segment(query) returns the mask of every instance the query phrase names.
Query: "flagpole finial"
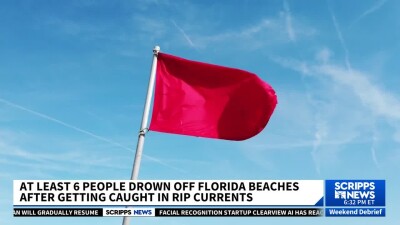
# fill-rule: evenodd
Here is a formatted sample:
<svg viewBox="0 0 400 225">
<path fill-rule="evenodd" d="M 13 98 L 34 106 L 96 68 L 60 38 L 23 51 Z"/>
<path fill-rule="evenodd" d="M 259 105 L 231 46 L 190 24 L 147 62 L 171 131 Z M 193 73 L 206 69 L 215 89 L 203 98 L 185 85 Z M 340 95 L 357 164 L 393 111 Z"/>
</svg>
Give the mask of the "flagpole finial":
<svg viewBox="0 0 400 225">
<path fill-rule="evenodd" d="M 156 56 L 158 54 L 160 50 L 160 46 L 156 45 L 153 50 L 153 52 Z"/>
</svg>

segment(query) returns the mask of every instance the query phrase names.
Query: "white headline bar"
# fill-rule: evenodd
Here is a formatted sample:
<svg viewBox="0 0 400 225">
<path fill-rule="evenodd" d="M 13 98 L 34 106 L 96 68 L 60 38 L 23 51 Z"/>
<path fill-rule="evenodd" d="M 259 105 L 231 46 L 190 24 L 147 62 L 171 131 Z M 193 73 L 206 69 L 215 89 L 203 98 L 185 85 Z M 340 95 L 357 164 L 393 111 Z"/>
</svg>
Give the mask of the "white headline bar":
<svg viewBox="0 0 400 225">
<path fill-rule="evenodd" d="M 315 205 L 322 199 L 324 191 L 324 180 L 142 180 L 138 181 L 126 180 L 14 180 L 13 193 L 14 205 L 18 206 L 29 205 L 61 205 L 65 206 L 72 205 L 82 205 L 86 206 L 95 205 L 100 205 L 121 206 L 125 205 L 144 206 L 183 206 L 187 205 L 194 206 L 230 205 L 235 206 L 267 206 L 278 205 L 282 206 Z"/>
</svg>

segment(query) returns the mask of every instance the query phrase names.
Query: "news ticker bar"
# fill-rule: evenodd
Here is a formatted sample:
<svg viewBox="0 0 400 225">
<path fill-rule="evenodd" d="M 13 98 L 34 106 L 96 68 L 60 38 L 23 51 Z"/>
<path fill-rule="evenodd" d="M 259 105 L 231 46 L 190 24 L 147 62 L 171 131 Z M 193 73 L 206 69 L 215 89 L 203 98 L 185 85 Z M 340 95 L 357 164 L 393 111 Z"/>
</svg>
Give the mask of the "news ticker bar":
<svg viewBox="0 0 400 225">
<path fill-rule="evenodd" d="M 118 216 L 141 217 L 199 217 L 260 217 L 318 217 L 323 216 L 324 210 L 321 208 L 142 208 L 138 209 L 120 208 L 14 208 L 14 217 L 113 217 Z"/>
<path fill-rule="evenodd" d="M 211 216 L 224 217 L 319 217 L 323 216 L 330 217 L 386 217 L 386 212 L 385 208 L 325 208 L 325 210 L 322 208 L 133 208 L 50 208 L 14 208 L 14 217 L 116 217 L 120 216 L 139 217 L 199 217 Z"/>
</svg>

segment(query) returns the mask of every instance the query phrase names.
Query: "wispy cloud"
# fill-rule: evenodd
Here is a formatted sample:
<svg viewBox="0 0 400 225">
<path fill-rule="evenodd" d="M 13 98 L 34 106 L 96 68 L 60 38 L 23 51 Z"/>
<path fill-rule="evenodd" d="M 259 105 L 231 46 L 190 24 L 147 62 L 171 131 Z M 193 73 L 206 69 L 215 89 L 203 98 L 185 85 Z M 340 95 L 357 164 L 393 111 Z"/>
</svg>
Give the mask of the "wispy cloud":
<svg viewBox="0 0 400 225">
<path fill-rule="evenodd" d="M 190 48 L 200 49 L 212 46 L 221 46 L 232 45 L 249 49 L 254 49 L 266 46 L 274 46 L 278 44 L 284 44 L 312 36 L 316 33 L 316 30 L 307 25 L 307 23 L 300 21 L 294 19 L 289 3 L 285 0 L 283 3 L 283 9 L 277 12 L 276 15 L 257 19 L 241 25 L 220 27 L 219 23 L 216 23 L 214 17 L 210 16 L 210 18 L 205 17 L 203 21 L 194 20 L 192 15 L 200 13 L 197 9 L 189 4 L 185 4 L 188 12 L 177 13 L 173 18 L 164 18 L 159 15 L 138 14 L 133 17 L 135 23 L 135 27 L 139 32 L 134 34 L 136 40 L 148 39 L 164 42 L 159 44 L 170 45 L 176 45 L 184 40 Z M 172 3 L 174 9 L 181 6 Z"/>
<path fill-rule="evenodd" d="M 177 24 L 174 20 L 171 20 L 171 21 L 176 28 L 180 31 L 184 38 L 188 43 L 190 46 L 195 48 L 196 47 L 192 40 L 191 39 L 183 29 L 179 26 Z"/>
<path fill-rule="evenodd" d="M 337 83 L 344 85 L 351 89 L 353 93 L 357 96 L 362 103 L 376 115 L 382 116 L 389 119 L 400 120 L 400 102 L 398 98 L 390 92 L 386 91 L 377 84 L 369 79 L 370 75 L 362 71 L 353 69 L 348 71 L 347 65 L 344 67 L 331 63 L 320 63 L 320 64 L 287 58 L 277 57 L 273 57 L 272 60 L 283 66 L 297 71 L 304 75 L 317 77 L 321 75 L 327 76 Z M 325 49 L 320 51 L 326 51 Z"/>
<path fill-rule="evenodd" d="M 379 162 L 377 158 L 376 151 L 376 144 L 378 141 L 377 133 L 375 130 L 372 138 L 372 140 L 371 151 L 372 158 L 374 163 L 377 168 L 380 168 L 380 166 Z"/>
<path fill-rule="evenodd" d="M 238 32 L 231 33 L 231 36 L 235 36 L 239 38 L 253 37 L 253 35 L 256 35 L 261 32 L 268 29 L 271 29 L 276 26 L 275 22 L 272 21 L 267 19 L 263 19 L 258 23 L 245 28 Z"/>
<path fill-rule="evenodd" d="M 286 23 L 286 30 L 288 34 L 290 40 L 292 41 L 296 41 L 296 37 L 295 32 L 292 25 L 292 17 L 290 7 L 288 2 L 286 0 L 283 1 L 284 15 Z"/>
<path fill-rule="evenodd" d="M 366 108 L 367 107 L 375 116 L 382 116 L 389 119 L 400 120 L 400 102 L 396 96 L 375 84 L 368 79 L 369 75 L 367 73 L 353 69 L 350 71 L 342 66 L 330 63 L 324 64 L 314 64 L 303 61 L 298 61 L 298 60 L 275 57 L 273 60 L 283 66 L 299 72 L 304 75 L 318 77 L 322 75 L 331 79 L 336 83 L 346 86 L 356 95 Z"/>
<path fill-rule="evenodd" d="M 369 122 L 370 119 L 374 120 L 379 118 L 383 118 L 388 121 L 393 121 L 389 125 L 399 131 L 400 113 L 400 101 L 397 96 L 381 87 L 369 79 L 370 75 L 366 73 L 353 68 L 349 70 L 347 65 L 343 66 L 335 64 L 329 61 L 319 60 L 319 62 L 310 62 L 274 57 L 274 61 L 285 67 L 295 70 L 308 77 L 312 77 L 318 79 L 331 80 L 326 83 L 332 86 L 328 89 L 335 90 L 340 89 L 340 93 L 330 93 L 336 97 L 329 98 L 329 92 L 325 92 L 332 106 L 326 110 L 320 112 L 325 118 L 316 119 L 316 127 L 314 137 L 312 156 L 314 160 L 317 172 L 321 170 L 319 154 L 323 152 L 319 150 L 322 146 L 326 146 L 324 142 L 329 141 L 334 133 L 328 132 L 330 127 L 334 126 L 337 134 L 338 125 L 337 122 L 334 124 L 324 124 L 324 121 L 337 121 L 343 120 L 341 123 L 345 124 L 343 130 L 351 131 L 356 135 L 360 133 L 359 129 L 366 126 L 373 129 L 373 121 Z M 379 170 L 380 166 L 378 158 L 376 133 L 372 136 L 373 142 L 370 149 L 371 157 L 375 165 Z M 360 103 L 347 103 L 342 101 L 348 101 L 349 96 L 345 97 L 346 98 L 336 95 L 351 91 Z M 359 112 L 363 116 L 358 123 L 356 118 L 346 122 L 346 114 L 342 114 L 350 109 L 354 118 Z M 335 111 L 335 116 L 329 115 L 332 108 L 344 107 L 345 111 Z M 346 144 L 357 136 L 351 137 L 351 132 L 348 139 L 341 143 Z M 371 139 L 366 139 L 366 143 L 371 141 Z M 317 112 L 322 109 L 319 105 Z M 323 49 L 320 51 L 327 51 Z"/>
<path fill-rule="evenodd" d="M 89 136 L 93 138 L 110 144 L 130 152 L 136 152 L 131 148 L 114 141 L 104 137 L 95 134 L 89 131 L 83 129 L 62 121 L 53 117 L 47 115 L 30 109 L 26 107 L 19 105 L 9 101 L 2 98 L 0 98 L 0 102 L 10 106 L 21 110 L 37 116 L 50 121 L 61 125 L 67 128 L 74 130 L 78 132 Z M 172 169 L 182 172 L 180 169 L 166 163 L 161 160 L 151 156 L 143 154 L 144 158 Z"/>
<path fill-rule="evenodd" d="M 139 10 L 146 11 L 151 10 L 156 6 L 167 6 L 171 4 L 172 3 L 168 0 L 135 0 L 135 2 L 129 2 L 125 3 L 130 7 L 132 7 L 132 6 L 139 9 Z"/>
<path fill-rule="evenodd" d="M 329 76 L 338 83 L 349 87 L 358 97 L 364 105 L 369 108 L 374 115 L 381 116 L 389 119 L 400 120 L 400 101 L 390 93 L 386 92 L 368 79 L 369 76 L 359 71 L 353 71 L 349 57 L 349 51 L 336 18 L 332 10 L 330 8 L 331 17 L 339 40 L 345 55 L 345 64 L 347 68 L 346 71 L 338 66 L 329 65 L 325 64 L 321 66 L 317 66 L 317 73 L 321 73 Z M 372 138 L 371 155 L 372 159 L 376 167 L 380 169 L 380 165 L 377 159 L 376 151 L 377 135 L 375 130 Z M 387 1 L 385 0 L 378 2 L 371 8 L 363 13 L 356 21 L 361 19 L 369 14 L 374 12 L 380 8 Z"/>
<path fill-rule="evenodd" d="M 322 139 L 326 136 L 321 130 L 317 130 L 314 135 L 314 137 L 318 137 L 319 138 L 304 140 L 293 140 L 292 138 L 290 143 L 254 143 L 256 142 L 250 143 L 246 143 L 245 146 L 246 149 L 251 149 L 262 150 L 275 151 L 273 150 L 280 151 L 291 151 L 299 149 L 306 149 L 323 146 L 336 146 L 341 145 L 347 143 L 351 140 L 351 138 L 347 139 L 340 139 L 334 140 L 335 139 L 327 140 Z M 286 140 L 288 139 L 287 137 Z"/>
<path fill-rule="evenodd" d="M 277 56 L 270 56 L 269 59 L 274 62 L 286 68 L 288 68 L 296 71 L 301 73 L 303 75 L 312 75 L 312 72 L 310 66 L 307 62 L 290 58 L 281 57 Z"/>
<path fill-rule="evenodd" d="M 61 172 L 79 174 L 83 174 L 103 168 L 109 170 L 109 169 L 118 170 L 130 170 L 128 165 L 124 166 L 119 162 L 127 160 L 121 156 L 100 154 L 80 150 L 84 149 L 88 150 L 87 146 L 72 150 L 67 150 L 64 148 L 56 149 L 46 152 L 38 150 L 29 145 L 26 147 L 21 147 L 25 144 L 21 144 L 21 134 L 17 133 L 8 133 L 4 134 L 3 131 L 0 135 L 0 164 L 8 165 L 7 170 L 9 177 L 16 176 L 21 176 L 20 171 L 35 171 L 38 173 L 33 177 L 51 177 L 54 172 Z M 15 143 L 17 139 L 19 141 Z"/>
<path fill-rule="evenodd" d="M 81 151 L 65 151 L 54 153 L 35 151 L 33 152 L 24 150 L 12 144 L 2 141 L 0 144 L 0 155 L 2 155 L 6 162 L 10 164 L 21 165 L 26 166 L 26 161 L 33 163 L 37 162 L 37 165 L 42 168 L 46 165 L 58 165 L 52 169 L 62 168 L 66 168 L 59 166 L 60 162 L 72 164 L 77 165 L 84 165 L 102 167 L 108 167 L 116 169 L 126 169 L 130 167 L 126 166 L 122 166 L 117 163 L 117 157 L 112 157 L 108 156 L 102 157 L 97 154 L 86 154 Z M 13 161 L 14 158 L 18 161 Z M 57 169 L 60 170 L 66 170 L 64 169 Z"/>
<path fill-rule="evenodd" d="M 325 47 L 321 49 L 316 55 L 316 59 L 322 63 L 324 64 L 328 63 L 331 57 L 331 51 L 327 48 Z"/>
<path fill-rule="evenodd" d="M 201 35 L 197 36 L 198 41 L 204 44 L 205 45 L 212 43 L 224 41 L 236 40 L 253 39 L 258 35 L 264 31 L 271 29 L 272 29 L 277 26 L 276 25 L 273 21 L 266 19 L 262 19 L 262 20 L 255 24 L 253 24 L 247 27 L 234 31 L 226 31 L 211 35 L 204 35 L 206 36 Z"/>
<path fill-rule="evenodd" d="M 330 77 L 336 82 L 344 85 L 350 88 L 359 98 L 364 105 L 376 115 L 382 116 L 389 119 L 400 120 L 400 101 L 392 94 L 379 87 L 378 85 L 374 84 L 368 79 L 368 75 L 360 71 L 355 70 L 349 71 L 348 70 L 336 65 L 321 65 L 313 67 L 313 68 L 316 73 L 325 75 Z"/>
<path fill-rule="evenodd" d="M 351 71 L 351 65 L 349 57 L 349 53 L 348 49 L 346 45 L 346 43 L 343 37 L 343 35 L 340 28 L 336 18 L 332 10 L 330 10 L 331 14 L 332 21 L 336 31 L 338 39 L 339 39 L 341 45 L 345 55 L 345 63 L 348 70 Z"/>
<path fill-rule="evenodd" d="M 289 11 L 283 11 L 277 17 L 267 18 L 263 18 L 251 24 L 241 27 L 235 27 L 235 30 L 228 30 L 220 29 L 216 32 L 210 34 L 198 33 L 191 38 L 197 45 L 202 47 L 215 44 L 219 44 L 221 42 L 232 44 L 232 43 L 241 43 L 237 46 L 242 46 L 247 49 L 256 49 L 261 47 L 278 45 L 279 44 L 286 44 L 289 42 L 297 41 L 301 38 L 307 38 L 316 34 L 316 30 L 314 28 L 310 27 L 305 24 L 298 21 L 295 30 L 293 23 L 293 19 Z"/>
<path fill-rule="evenodd" d="M 327 126 L 326 121 L 324 121 L 320 118 L 316 118 L 316 130 L 314 136 L 313 146 L 312 157 L 314 161 L 316 167 L 317 173 L 321 173 L 320 162 L 318 155 L 318 151 L 321 144 L 328 134 L 328 130 Z"/>
<path fill-rule="evenodd" d="M 379 0 L 374 3 L 376 4 L 374 4 L 368 9 L 361 14 L 352 24 L 354 24 L 358 22 L 364 18 L 365 17 L 375 12 L 381 8 L 387 1 L 388 0 Z"/>
<path fill-rule="evenodd" d="M 53 122 L 76 131 L 92 137 L 98 140 L 106 142 L 110 144 L 131 152 L 135 152 L 134 150 L 119 143 L 113 141 L 104 137 L 97 135 L 93 133 L 80 128 L 62 121 L 55 118 L 36 111 L 30 109 L 14 103 L 6 100 L 2 98 L 0 98 L 0 102 L 1 102 L 8 105 L 13 107 L 24 111 L 42 118 Z"/>
<path fill-rule="evenodd" d="M 141 31 L 145 34 L 138 36 L 143 36 L 143 38 L 146 38 L 157 39 L 166 35 L 167 31 L 167 26 L 164 21 L 159 18 L 153 18 L 148 16 L 140 15 L 135 15 L 134 20 L 137 25 L 139 31 Z"/>
</svg>

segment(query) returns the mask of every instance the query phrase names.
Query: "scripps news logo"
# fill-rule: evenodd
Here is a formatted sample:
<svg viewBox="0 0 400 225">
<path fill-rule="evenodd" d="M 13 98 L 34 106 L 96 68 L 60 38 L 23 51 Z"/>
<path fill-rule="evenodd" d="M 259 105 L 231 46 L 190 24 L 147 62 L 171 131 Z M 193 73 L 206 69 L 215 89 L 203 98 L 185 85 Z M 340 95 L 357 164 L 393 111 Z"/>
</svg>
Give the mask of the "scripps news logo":
<svg viewBox="0 0 400 225">
<path fill-rule="evenodd" d="M 385 180 L 326 180 L 326 202 L 327 206 L 385 206 Z"/>
<path fill-rule="evenodd" d="M 335 182 L 335 199 L 342 199 L 346 200 L 349 199 L 360 200 L 364 200 L 369 199 L 369 201 L 374 201 L 375 197 L 375 182 Z"/>
</svg>

